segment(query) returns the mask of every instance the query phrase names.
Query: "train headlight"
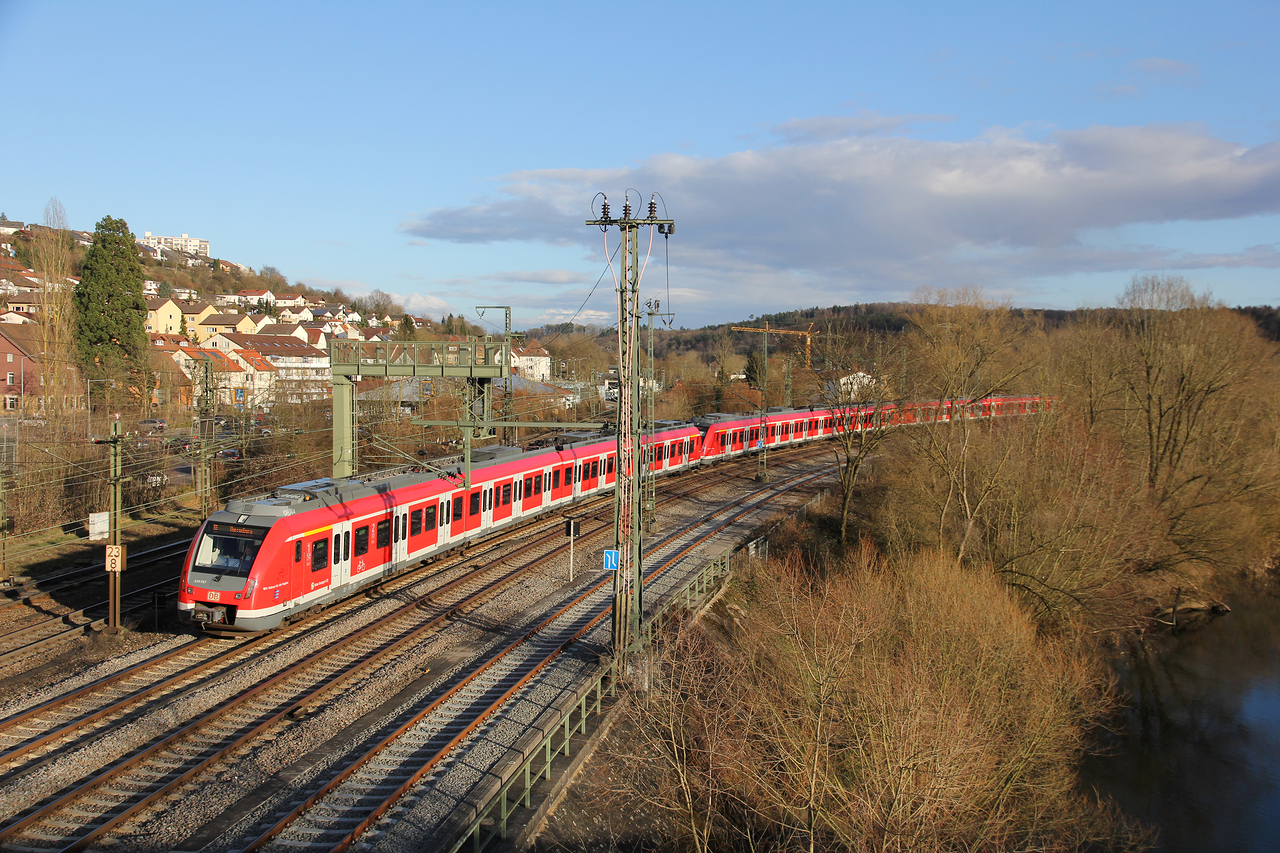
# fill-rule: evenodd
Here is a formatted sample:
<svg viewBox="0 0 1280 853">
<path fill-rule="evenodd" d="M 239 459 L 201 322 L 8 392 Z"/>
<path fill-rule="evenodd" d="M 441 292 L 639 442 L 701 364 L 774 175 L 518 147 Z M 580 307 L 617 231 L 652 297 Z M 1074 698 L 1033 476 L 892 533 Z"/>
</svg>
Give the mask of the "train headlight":
<svg viewBox="0 0 1280 853">
<path fill-rule="evenodd" d="M 251 596 L 256 586 L 256 578 L 250 578 L 246 586 L 242 592 L 236 594 L 235 599 L 249 599 Z"/>
</svg>

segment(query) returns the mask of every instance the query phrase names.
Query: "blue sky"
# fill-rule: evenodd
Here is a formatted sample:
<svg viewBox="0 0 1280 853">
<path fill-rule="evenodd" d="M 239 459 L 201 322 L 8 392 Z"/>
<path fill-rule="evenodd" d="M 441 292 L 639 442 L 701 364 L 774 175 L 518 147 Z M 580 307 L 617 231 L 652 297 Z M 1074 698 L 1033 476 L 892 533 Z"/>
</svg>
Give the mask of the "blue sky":
<svg viewBox="0 0 1280 853">
<path fill-rule="evenodd" d="M 73 227 L 89 230 L 105 214 L 125 218 L 136 233 L 189 234 L 210 240 L 214 255 L 253 266 L 274 265 L 292 280 L 359 293 L 383 289 L 419 313 L 474 313 L 477 304 L 511 304 L 518 328 L 563 319 L 610 323 L 614 308 L 601 233 L 584 225 L 595 192 L 607 193 L 616 212 L 626 189 L 661 193 L 677 231 L 665 247 L 657 236 L 641 289 L 690 328 L 795 307 L 909 299 L 916 288 L 976 285 L 1021 307 L 1110 305 L 1136 271 L 1180 274 L 1227 304 L 1280 304 L 1280 3 L 914 3 L 696 3 L 625 6 L 595 3 L 84 3 L 0 0 L 0 59 L 9 117 L 0 145 L 0 212 L 37 222 L 49 197 L 59 198 Z"/>
</svg>

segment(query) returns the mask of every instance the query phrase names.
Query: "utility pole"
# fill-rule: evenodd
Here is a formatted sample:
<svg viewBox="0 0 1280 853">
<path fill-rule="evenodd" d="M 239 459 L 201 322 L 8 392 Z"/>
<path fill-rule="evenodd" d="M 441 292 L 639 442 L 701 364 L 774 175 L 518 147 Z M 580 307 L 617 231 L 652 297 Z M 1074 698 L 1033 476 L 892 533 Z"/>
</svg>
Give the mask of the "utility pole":
<svg viewBox="0 0 1280 853">
<path fill-rule="evenodd" d="M 619 389 L 617 405 L 617 463 L 615 493 L 615 544 L 617 555 L 617 568 L 614 579 L 613 647 L 615 655 L 639 651 L 643 577 L 641 557 L 642 552 L 640 468 L 639 353 L 639 284 L 642 263 L 639 254 L 639 228 L 656 226 L 659 234 L 668 237 L 674 230 L 674 221 L 657 219 L 656 193 L 648 203 L 647 218 L 634 217 L 630 200 L 624 202 L 622 216 L 616 219 L 611 217 L 607 198 L 603 200 L 599 218 L 585 222 L 599 227 L 606 236 L 610 227 L 618 227 L 621 239 L 620 254 L 621 277 L 615 277 L 618 301 L 618 345 Z"/>
<path fill-rule="evenodd" d="M 108 591 L 108 631 L 113 634 L 119 630 L 119 608 L 121 592 L 121 571 L 123 564 L 120 530 L 120 517 L 123 509 L 122 494 L 123 466 L 119 415 L 117 412 L 111 424 L 111 438 L 104 440 L 95 439 L 95 443 L 110 443 L 110 462 L 111 504 L 109 516 L 109 543 L 106 549 L 104 564 L 107 571 Z"/>
</svg>

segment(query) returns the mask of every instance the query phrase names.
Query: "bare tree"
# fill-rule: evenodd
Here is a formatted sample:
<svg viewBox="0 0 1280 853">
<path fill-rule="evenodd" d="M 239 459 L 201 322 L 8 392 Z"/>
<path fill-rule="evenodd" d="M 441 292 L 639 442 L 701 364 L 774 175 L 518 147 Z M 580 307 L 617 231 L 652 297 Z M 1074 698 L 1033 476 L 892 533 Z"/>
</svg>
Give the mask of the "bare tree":
<svg viewBox="0 0 1280 853">
<path fill-rule="evenodd" d="M 895 386 L 890 375 L 902 356 L 900 340 L 876 333 L 856 330 L 846 325 L 831 325 L 819 339 L 818 357 L 823 373 L 821 394 L 823 406 L 832 412 L 834 440 L 841 485 L 840 535 L 842 544 L 849 540 L 849 519 L 853 498 L 864 464 L 878 449 L 889 433 L 896 404 L 891 398 Z"/>
<path fill-rule="evenodd" d="M 63 415 L 79 396 L 80 386 L 79 375 L 72 368 L 75 363 L 75 319 L 71 277 L 74 271 L 74 251 L 64 209 L 56 198 L 51 198 L 44 209 L 44 228 L 37 232 L 33 241 L 33 260 L 42 284 L 38 325 L 41 351 L 37 356 L 41 364 L 42 383 L 39 395 L 40 404 L 50 423 L 68 425 L 70 420 Z"/>
</svg>

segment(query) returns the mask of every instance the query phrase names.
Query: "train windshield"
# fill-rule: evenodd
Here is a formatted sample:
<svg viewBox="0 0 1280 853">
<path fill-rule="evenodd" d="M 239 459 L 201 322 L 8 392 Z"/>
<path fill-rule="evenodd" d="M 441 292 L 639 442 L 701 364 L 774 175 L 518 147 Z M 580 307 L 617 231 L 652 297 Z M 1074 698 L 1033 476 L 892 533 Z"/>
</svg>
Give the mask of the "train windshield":
<svg viewBox="0 0 1280 853">
<path fill-rule="evenodd" d="M 201 538 L 191 570 L 226 576 L 247 577 L 255 557 L 267 533 L 267 528 L 256 527 L 222 522 L 209 522 L 202 531 Z"/>
</svg>

